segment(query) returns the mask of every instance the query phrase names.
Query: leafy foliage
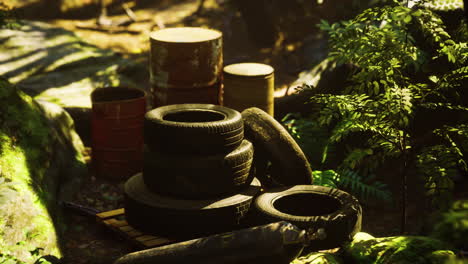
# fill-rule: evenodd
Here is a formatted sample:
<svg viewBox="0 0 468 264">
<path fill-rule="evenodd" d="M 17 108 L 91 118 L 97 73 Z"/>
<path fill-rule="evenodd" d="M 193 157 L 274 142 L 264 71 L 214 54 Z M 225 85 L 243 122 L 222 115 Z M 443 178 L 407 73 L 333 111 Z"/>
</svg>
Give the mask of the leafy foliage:
<svg viewBox="0 0 468 264">
<path fill-rule="evenodd" d="M 328 137 L 328 131 L 324 127 L 319 125 L 316 121 L 300 118 L 300 116 L 296 114 L 287 114 L 282 120 L 282 122 L 299 145 L 302 146 L 302 150 L 307 153 L 308 159 L 315 171 L 316 170 L 326 169 L 323 166 L 326 162 L 328 154 L 333 153 L 334 149 L 333 145 L 329 144 Z"/>
<path fill-rule="evenodd" d="M 328 170 L 324 171 L 315 170 L 313 171 L 314 185 L 318 185 L 333 188 L 337 188 L 337 183 L 339 180 L 340 176 L 336 172 L 332 170 Z"/>
<path fill-rule="evenodd" d="M 410 8 L 395 1 L 384 6 L 369 8 L 350 20 L 331 24 L 323 20 L 319 27 L 329 34 L 329 59 L 340 64 L 352 64 L 355 69 L 349 77 L 351 84 L 343 89 L 340 94 L 316 94 L 309 100 L 321 106 L 319 111 L 308 117 L 289 116 L 293 119 L 284 121 L 298 140 L 315 131 L 325 131 L 325 135 L 320 134 L 321 142 L 311 141 L 321 152 L 321 168 L 327 168 L 328 149 L 333 145 L 335 157 L 338 153 L 337 146 L 345 146 L 340 149 L 344 154 L 337 167 L 342 184 L 363 197 L 379 196 L 385 199 L 389 197 L 380 192 L 385 186 L 380 183 L 372 183 L 373 176 L 389 158 L 400 160 L 400 171 L 404 176 L 408 168 L 416 166 L 426 177 L 427 194 L 434 193 L 453 185 L 453 177 L 460 171 L 466 171 L 466 160 L 462 153 L 467 150 L 466 126 L 462 125 L 466 118 L 468 99 L 468 93 L 462 89 L 468 85 L 468 47 L 465 41 L 468 35 L 459 29 L 453 36 L 447 31 L 442 19 L 426 7 L 423 2 Z M 423 108 L 430 108 L 435 111 L 444 110 L 453 115 L 457 114 L 462 118 L 449 124 L 442 118 L 432 117 L 436 122 L 427 119 L 426 115 L 420 114 Z M 430 130 L 420 133 L 415 124 L 425 124 Z M 459 28 L 467 27 L 462 22 Z M 425 136 L 429 134 L 436 135 L 436 141 L 433 136 Z M 458 140 L 453 140 L 456 133 Z"/>
<path fill-rule="evenodd" d="M 13 17 L 11 9 L 9 6 L 2 2 L 0 2 L 0 29 L 4 27 L 10 28 L 17 27 L 18 25 L 13 19 Z"/>
<path fill-rule="evenodd" d="M 417 165 L 419 170 L 425 178 L 425 185 L 428 195 L 431 199 L 433 206 L 444 210 L 450 203 L 454 186 L 453 179 L 459 178 L 461 173 L 468 173 L 468 167 L 463 152 L 461 148 L 466 149 L 466 143 L 468 143 L 468 127 L 465 123 L 456 127 L 446 126 L 433 132 L 438 135 L 444 140 L 446 144 L 435 145 L 424 148 L 417 157 Z M 457 144 L 458 139 L 455 139 L 456 136 L 463 141 Z"/>
<path fill-rule="evenodd" d="M 437 224 L 435 224 L 431 233 L 431 236 L 448 242 L 457 248 L 465 250 L 468 249 L 468 246 L 466 242 L 466 238 L 468 235 L 468 200 L 458 200 L 453 202 L 447 210 L 437 216 Z"/>
<path fill-rule="evenodd" d="M 364 177 L 360 175 L 353 171 L 347 170 L 341 172 L 339 186 L 349 189 L 353 193 L 358 194 L 360 198 L 364 200 L 368 200 L 374 198 L 380 199 L 386 201 L 390 201 L 392 197 L 390 192 L 386 189 L 386 185 L 379 181 L 372 181 L 374 178 L 374 176 L 364 178 Z"/>
<path fill-rule="evenodd" d="M 51 262 L 49 262 L 46 258 L 48 257 L 44 257 L 40 256 L 41 251 L 43 251 L 43 248 L 35 248 L 30 251 L 29 250 L 30 256 L 30 258 L 33 259 L 35 264 L 51 264 Z M 28 262 L 25 262 L 8 253 L 1 253 L 0 251 L 0 264 L 25 264 Z M 23 241 L 21 241 L 15 244 L 18 246 L 20 246 L 26 243 Z"/>
</svg>

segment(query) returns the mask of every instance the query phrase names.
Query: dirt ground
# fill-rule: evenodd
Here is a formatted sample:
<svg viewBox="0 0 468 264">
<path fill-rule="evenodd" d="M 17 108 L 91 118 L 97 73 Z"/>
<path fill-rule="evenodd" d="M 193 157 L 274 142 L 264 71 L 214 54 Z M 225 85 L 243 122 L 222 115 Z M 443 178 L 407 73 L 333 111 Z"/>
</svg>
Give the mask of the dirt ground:
<svg viewBox="0 0 468 264">
<path fill-rule="evenodd" d="M 200 16 L 192 15 L 199 5 L 197 0 L 163 0 L 159 1 L 148 1 L 142 6 L 131 6 L 138 20 L 127 26 L 116 28 L 109 30 L 96 27 L 96 16 L 92 17 L 69 19 L 41 19 L 74 32 L 88 42 L 102 48 L 112 49 L 126 57 L 144 64 L 148 64 L 148 36 L 149 32 L 165 27 L 182 26 L 200 26 L 214 28 L 222 31 L 224 40 L 224 58 L 225 62 L 248 61 L 261 62 L 271 64 L 275 69 L 276 88 L 279 96 L 287 86 L 297 78 L 297 74 L 303 67 L 301 48 L 301 43 L 287 40 L 278 43 L 275 47 L 260 49 L 250 40 L 244 23 L 239 13 L 224 1 L 207 0 L 204 13 Z M 133 245 L 97 224 L 95 218 L 90 216 L 82 216 L 71 210 L 67 215 L 68 219 L 64 251 L 66 263 L 80 264 L 84 263 L 97 264 L 109 263 L 126 253 L 138 250 Z M 123 207 L 123 184 L 96 178 L 91 169 L 81 191 L 75 198 L 74 202 L 81 205 L 91 207 L 101 212 Z M 395 235 L 399 233 L 400 213 L 399 208 L 392 203 L 384 204 L 364 204 L 363 230 L 375 236 Z M 418 231 L 422 225 L 419 205 L 409 206 L 409 230 L 411 234 Z M 111 7 L 109 18 L 115 21 L 128 19 L 120 5 Z M 466 198 L 466 193 L 460 194 Z"/>
<path fill-rule="evenodd" d="M 126 26 L 98 27 L 96 23 L 99 11 L 95 10 L 88 15 L 79 15 L 74 18 L 43 18 L 39 12 L 30 9 L 36 8 L 31 3 L 29 7 L 26 3 L 42 0 L 29 0 L 25 1 L 11 0 L 4 0 L 12 6 L 25 6 L 18 14 L 28 19 L 39 19 L 74 32 L 83 39 L 99 47 L 112 50 L 136 61 L 148 65 L 149 32 L 167 27 L 188 26 L 211 28 L 219 30 L 223 33 L 224 64 L 249 61 L 271 64 L 275 69 L 275 83 L 278 90 L 284 89 L 289 84 L 296 79 L 299 72 L 302 68 L 301 53 L 302 41 L 288 41 L 281 37 L 277 44 L 270 48 L 259 48 L 249 38 L 245 24 L 239 12 L 226 0 L 206 0 L 203 11 L 201 15 L 194 15 L 200 0 L 159 0 L 155 1 L 143 0 L 136 1 L 138 5 L 133 0 L 126 1 L 128 5 L 135 14 L 136 21 Z M 116 4 L 108 6 L 108 18 L 115 23 L 129 19 L 121 5 Z M 305 26 L 308 34 L 316 29 L 315 24 Z"/>
</svg>

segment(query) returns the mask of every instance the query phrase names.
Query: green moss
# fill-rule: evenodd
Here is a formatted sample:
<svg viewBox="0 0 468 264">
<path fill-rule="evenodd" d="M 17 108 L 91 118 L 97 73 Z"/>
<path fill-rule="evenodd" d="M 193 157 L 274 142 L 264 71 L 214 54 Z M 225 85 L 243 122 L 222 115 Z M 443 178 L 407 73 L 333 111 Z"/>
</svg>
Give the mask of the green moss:
<svg viewBox="0 0 468 264">
<path fill-rule="evenodd" d="M 347 254 L 358 263 L 371 263 L 375 264 L 386 263 L 406 263 L 410 264 L 429 263 L 443 263 L 450 260 L 454 255 L 447 244 L 441 241 L 427 237 L 413 236 L 403 236 L 376 238 L 368 237 L 362 238 L 362 234 L 358 234 L 358 237 L 345 247 Z"/>
<path fill-rule="evenodd" d="M 431 236 L 441 240 L 446 241 L 454 246 L 454 247 L 459 248 L 467 247 L 468 245 L 468 200 L 459 200 L 454 202 L 449 210 L 442 214 L 440 216 L 432 231 Z"/>
<path fill-rule="evenodd" d="M 302 256 L 292 261 L 291 264 L 338 264 L 342 263 L 342 261 L 337 255 L 333 254 L 316 252 L 315 252 Z"/>
<path fill-rule="evenodd" d="M 44 117 L 35 102 L 31 98 L 15 88 L 4 88 L 13 92 L 3 92 L 4 99 L 9 103 L 2 108 L 0 120 L 4 120 L 0 126 L 0 130 L 3 139 L 0 145 L 0 152 L 5 160 L 0 162 L 1 165 L 9 170 L 9 178 L 13 179 L 16 178 L 27 178 L 31 179 L 30 183 L 36 190 L 42 199 L 45 199 L 46 193 L 37 187 L 44 181 L 43 177 L 47 169 L 46 165 L 50 159 L 47 154 L 50 153 L 50 130 Z"/>
<path fill-rule="evenodd" d="M 24 261 L 31 261 L 31 256 L 29 252 L 39 245 L 44 248 L 44 252 L 60 256 L 60 252 L 57 246 L 57 236 L 49 210 L 48 206 L 54 191 L 43 184 L 45 173 L 48 168 L 50 143 L 50 128 L 35 102 L 28 96 L 13 87 L 3 80 L 0 80 L 0 134 L 0 249 L 0 253 L 8 252 Z M 15 243 L 21 240 L 25 243 Z"/>
<path fill-rule="evenodd" d="M 0 167 L 2 171 L 1 175 L 4 181 L 0 186 L 0 192 L 4 202 L 0 201 L 0 206 L 2 210 L 0 214 L 0 234 L 3 239 L 0 243 L 0 249 L 15 252 L 27 251 L 32 250 L 25 245 L 23 248 L 16 244 L 10 244 L 6 241 L 24 241 L 32 244 L 49 245 L 48 251 L 55 254 L 59 253 L 57 248 L 54 246 L 56 242 L 56 233 L 47 209 L 44 202 L 40 198 L 30 181 L 30 174 L 27 162 L 26 154 L 22 148 L 14 145 L 12 141 L 4 133 L 0 133 L 1 142 L 0 147 Z"/>
<path fill-rule="evenodd" d="M 14 145 L 11 138 L 1 131 L 0 132 L 0 156 L 2 157 L 0 160 L 0 169 L 1 167 L 0 176 L 5 180 L 13 180 L 14 178 L 19 179 L 21 176 L 21 180 L 25 180 L 29 178 L 29 173 L 26 162 L 26 158 L 22 150 Z"/>
</svg>

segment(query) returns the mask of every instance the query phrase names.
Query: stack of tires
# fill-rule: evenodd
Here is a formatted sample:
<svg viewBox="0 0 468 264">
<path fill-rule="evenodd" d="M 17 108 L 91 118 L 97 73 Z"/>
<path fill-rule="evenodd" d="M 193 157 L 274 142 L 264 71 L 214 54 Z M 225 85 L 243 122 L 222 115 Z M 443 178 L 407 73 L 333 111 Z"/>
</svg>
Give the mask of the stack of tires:
<svg viewBox="0 0 468 264">
<path fill-rule="evenodd" d="M 144 128 L 145 140 L 144 165 L 143 172 L 132 177 L 125 183 L 125 193 L 126 197 L 125 212 L 128 223 L 144 232 L 178 238 L 192 238 L 236 229 L 243 226 L 246 214 L 254 197 L 260 190 L 260 182 L 254 176 L 252 163 L 254 150 L 252 143 L 244 138 L 244 124 L 241 114 L 235 110 L 222 106 L 206 104 L 183 104 L 159 107 L 145 114 L 145 124 Z"/>
</svg>

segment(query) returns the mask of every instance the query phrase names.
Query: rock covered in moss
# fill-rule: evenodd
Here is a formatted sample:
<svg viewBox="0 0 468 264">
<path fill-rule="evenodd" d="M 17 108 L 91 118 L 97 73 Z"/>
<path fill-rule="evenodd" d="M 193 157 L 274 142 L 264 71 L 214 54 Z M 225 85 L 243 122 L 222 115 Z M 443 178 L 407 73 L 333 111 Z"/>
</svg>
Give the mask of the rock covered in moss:
<svg viewBox="0 0 468 264">
<path fill-rule="evenodd" d="M 84 107 L 91 108 L 90 93 L 95 89 L 110 86 L 119 86 L 138 87 L 134 80 L 139 82 L 147 76 L 147 69 L 122 57 L 111 51 L 98 48 L 83 41 L 72 32 L 40 22 L 19 21 L 21 27 L 12 29 L 1 29 L 0 34 L 0 74 L 29 95 L 65 106 Z M 136 76 L 133 80 L 129 76 Z"/>
<path fill-rule="evenodd" d="M 340 264 L 344 263 L 342 261 L 337 255 L 328 253 L 317 252 L 313 252 L 306 255 L 300 257 L 292 261 L 290 264 Z"/>
<path fill-rule="evenodd" d="M 458 200 L 453 203 L 449 210 L 441 214 L 438 218 L 437 222 L 434 226 L 432 231 L 431 236 L 449 243 L 458 249 L 462 249 L 468 252 L 468 200 Z"/>
<path fill-rule="evenodd" d="M 48 178 L 57 182 L 57 197 L 61 200 L 69 200 L 72 194 L 76 192 L 81 184 L 81 180 L 87 171 L 82 154 L 84 150 L 83 142 L 76 132 L 74 122 L 70 115 L 59 105 L 42 100 L 36 100 L 49 125 L 52 142 L 53 155 L 51 157 L 51 163 L 46 173 L 53 176 Z"/>
<path fill-rule="evenodd" d="M 31 252 L 42 255 L 61 256 L 59 243 L 62 226 L 60 221 L 57 204 L 57 199 L 62 190 L 70 190 L 71 176 L 78 179 L 86 173 L 86 168 L 80 152 L 83 147 L 72 128 L 72 124 L 69 117 L 58 114 L 58 109 L 54 107 L 55 115 L 50 112 L 51 107 L 46 107 L 49 114 L 44 114 L 44 107 L 39 106 L 32 98 L 21 92 L 5 80 L 0 79 L 0 254 L 9 255 L 27 263 L 34 263 L 35 259 Z"/>
<path fill-rule="evenodd" d="M 439 240 L 427 237 L 417 236 L 402 236 L 375 238 L 368 234 L 364 233 L 357 233 L 351 242 L 344 247 L 346 254 L 353 262 L 363 264 L 369 263 L 376 264 L 390 263 L 411 264 L 443 264 L 451 261 L 455 261 L 455 255 L 447 244 Z"/>
</svg>

